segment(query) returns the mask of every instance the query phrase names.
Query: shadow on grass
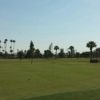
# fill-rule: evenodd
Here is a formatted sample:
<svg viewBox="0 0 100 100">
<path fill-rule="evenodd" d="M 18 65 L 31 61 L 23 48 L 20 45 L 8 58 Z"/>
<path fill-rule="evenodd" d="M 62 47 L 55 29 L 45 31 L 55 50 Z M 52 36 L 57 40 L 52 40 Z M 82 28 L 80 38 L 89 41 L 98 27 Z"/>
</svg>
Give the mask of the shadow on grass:
<svg viewBox="0 0 100 100">
<path fill-rule="evenodd" d="M 75 92 L 71 92 L 59 94 L 57 94 L 45 96 L 36 97 L 24 99 L 22 100 L 100 100 L 100 89 L 95 89 L 95 90 L 81 91 Z"/>
</svg>

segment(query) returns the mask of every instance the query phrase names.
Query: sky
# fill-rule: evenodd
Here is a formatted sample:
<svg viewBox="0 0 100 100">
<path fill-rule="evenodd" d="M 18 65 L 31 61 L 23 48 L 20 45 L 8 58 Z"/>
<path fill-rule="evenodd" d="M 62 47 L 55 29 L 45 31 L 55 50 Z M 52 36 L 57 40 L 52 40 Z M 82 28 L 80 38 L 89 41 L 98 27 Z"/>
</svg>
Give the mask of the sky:
<svg viewBox="0 0 100 100">
<path fill-rule="evenodd" d="M 100 46 L 100 0 L 0 0 L 0 40 L 4 41 L 5 38 L 9 39 L 8 40 L 12 39 L 16 40 L 16 51 L 17 49 L 21 50 L 28 49 L 30 41 L 32 40 L 35 46 L 35 48 L 39 48 L 43 53 L 43 50 L 48 49 L 49 46 L 51 42 L 52 42 L 54 46 L 57 45 L 61 48 L 65 48 L 64 49 L 66 53 L 68 46 L 73 45 L 77 51 L 82 52 L 86 50 L 88 50 L 88 48 L 86 48 L 86 43 L 91 40 L 96 42 L 99 48 Z M 9 48 L 10 43 L 7 47 Z"/>
</svg>

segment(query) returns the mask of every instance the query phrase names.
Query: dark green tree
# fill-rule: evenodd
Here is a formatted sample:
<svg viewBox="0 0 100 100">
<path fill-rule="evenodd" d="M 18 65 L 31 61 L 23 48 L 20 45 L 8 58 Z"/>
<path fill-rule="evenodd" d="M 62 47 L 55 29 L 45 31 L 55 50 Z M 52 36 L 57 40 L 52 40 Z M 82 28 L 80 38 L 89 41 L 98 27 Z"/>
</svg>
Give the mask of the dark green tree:
<svg viewBox="0 0 100 100">
<path fill-rule="evenodd" d="M 76 52 L 75 55 L 76 58 L 79 58 L 80 56 L 80 52 Z"/>
<path fill-rule="evenodd" d="M 45 50 L 44 53 L 44 57 L 47 58 L 53 57 L 53 53 L 49 50 Z"/>
<path fill-rule="evenodd" d="M 30 50 L 34 51 L 34 45 L 32 40 L 30 43 Z"/>
<path fill-rule="evenodd" d="M 24 58 L 24 52 L 23 51 L 19 51 L 18 53 L 17 51 L 17 57 L 20 59 Z"/>
<path fill-rule="evenodd" d="M 64 49 L 60 49 L 60 53 L 57 55 L 61 58 L 65 58 L 65 56 Z"/>
<path fill-rule="evenodd" d="M 42 58 L 42 55 L 39 49 L 36 49 L 34 53 L 34 57 L 37 58 Z"/>
<path fill-rule="evenodd" d="M 31 64 L 33 62 L 34 52 L 35 50 L 34 45 L 32 40 L 30 43 L 30 47 L 28 51 L 27 50 L 26 58 L 31 58 Z"/>
<path fill-rule="evenodd" d="M 90 52 L 82 52 L 80 55 L 80 57 L 85 58 L 89 58 L 90 56 Z"/>
</svg>

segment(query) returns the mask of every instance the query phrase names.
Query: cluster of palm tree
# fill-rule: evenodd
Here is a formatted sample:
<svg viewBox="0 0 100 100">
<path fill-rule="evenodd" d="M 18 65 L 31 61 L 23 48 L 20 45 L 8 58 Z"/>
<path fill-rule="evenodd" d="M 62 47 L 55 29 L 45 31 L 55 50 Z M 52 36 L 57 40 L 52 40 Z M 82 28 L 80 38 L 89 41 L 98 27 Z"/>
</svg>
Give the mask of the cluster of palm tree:
<svg viewBox="0 0 100 100">
<path fill-rule="evenodd" d="M 90 59 L 94 58 L 93 57 L 93 48 L 97 47 L 96 43 L 94 41 L 90 41 L 86 44 L 86 48 L 87 46 L 90 50 Z M 68 53 L 70 56 L 70 57 L 74 57 L 75 53 L 75 49 L 74 46 L 71 46 L 67 49 L 69 50 Z M 57 51 L 60 49 L 59 46 L 56 45 L 54 48 L 54 49 L 56 52 L 56 57 L 58 55 Z"/>
<path fill-rule="evenodd" d="M 3 42 L 0 40 L 0 52 L 7 54 L 7 45 L 8 39 L 4 39 L 4 41 Z M 10 40 L 11 43 L 10 50 L 11 55 L 13 53 L 14 55 L 15 42 L 17 41 L 13 40 Z M 4 44 L 4 46 L 1 45 L 1 43 L 5 43 Z"/>
<path fill-rule="evenodd" d="M 74 57 L 75 53 L 75 49 L 74 46 L 69 46 L 68 51 L 68 53 L 67 53 L 70 57 Z M 54 49 L 56 52 L 55 53 L 57 57 L 58 53 L 58 51 L 59 49 L 61 50 L 59 51 L 65 51 L 61 49 L 60 48 L 58 48 L 60 47 L 56 45 L 54 48 Z"/>
<path fill-rule="evenodd" d="M 77 56 L 77 55 L 81 57 L 81 56 L 84 57 L 90 57 L 90 60 L 93 59 L 94 52 L 93 49 L 94 48 L 98 47 L 97 46 L 96 43 L 93 41 L 89 41 L 86 45 L 86 47 L 90 49 L 90 53 L 88 52 L 82 52 L 81 54 L 78 52 L 76 52 L 74 46 L 70 45 L 72 46 L 69 46 L 67 54 L 67 57 L 71 57 L 72 58 Z M 57 58 L 58 52 L 59 48 L 60 50 L 59 46 L 56 45 L 54 48 L 54 50 L 56 51 L 55 54 Z M 62 49 L 59 51 L 63 52 L 65 50 Z M 98 51 L 99 49 L 99 53 L 98 54 L 96 55 L 100 56 L 100 55 L 99 55 L 98 55 L 99 54 L 100 54 L 100 50 L 99 48 Z M 95 49 L 95 53 L 96 51 L 96 49 Z M 62 54 L 63 54 L 63 53 L 62 52 Z"/>
<path fill-rule="evenodd" d="M 97 47 L 96 43 L 94 41 L 90 41 L 86 44 L 86 47 L 88 47 L 90 49 L 90 59 L 92 59 L 93 58 L 93 48 Z M 68 54 L 70 57 L 74 57 L 75 56 L 75 53 L 76 52 L 74 46 L 71 46 L 68 48 Z M 60 49 L 59 46 L 56 45 L 54 48 L 54 49 L 56 51 L 55 54 L 56 54 L 56 57 L 58 55 L 58 50 Z M 61 51 L 64 51 L 61 49 Z M 99 50 L 100 50 L 100 49 Z M 99 51 L 100 52 L 100 51 Z M 78 54 L 79 54 L 79 53 Z"/>
</svg>

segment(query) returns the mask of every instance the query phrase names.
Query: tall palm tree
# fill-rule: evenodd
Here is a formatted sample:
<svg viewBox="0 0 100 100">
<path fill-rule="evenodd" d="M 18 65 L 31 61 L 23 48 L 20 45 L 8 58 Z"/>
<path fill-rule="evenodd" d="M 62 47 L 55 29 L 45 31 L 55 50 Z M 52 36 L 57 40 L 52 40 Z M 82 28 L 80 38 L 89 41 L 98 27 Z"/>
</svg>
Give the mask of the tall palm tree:
<svg viewBox="0 0 100 100">
<path fill-rule="evenodd" d="M 2 52 L 5 53 L 5 50 L 3 48 Z"/>
<path fill-rule="evenodd" d="M 6 39 L 5 38 L 4 43 L 5 55 L 7 52 L 7 43 L 8 39 Z"/>
<path fill-rule="evenodd" d="M 93 53 L 93 48 L 97 46 L 95 42 L 94 41 L 90 41 L 86 44 L 86 48 L 87 46 L 90 50 L 90 59 L 92 59 Z"/>
<path fill-rule="evenodd" d="M 13 41 L 13 54 L 14 52 L 15 46 L 15 42 L 17 41 L 13 40 L 12 43 Z"/>
<path fill-rule="evenodd" d="M 14 40 L 10 40 L 11 43 L 10 50 L 11 55 L 13 52 L 12 46 L 13 44 L 12 45 L 13 41 Z"/>
<path fill-rule="evenodd" d="M 12 47 L 12 44 L 13 40 L 10 40 L 11 44 Z"/>
<path fill-rule="evenodd" d="M 11 56 L 13 52 L 12 47 L 11 45 L 10 48 L 10 50 Z"/>
<path fill-rule="evenodd" d="M 56 57 L 57 55 L 57 51 L 59 50 L 59 46 L 56 45 L 54 48 L 54 49 L 56 52 Z"/>
<path fill-rule="evenodd" d="M 15 42 L 17 41 L 14 40 L 10 40 L 11 44 L 10 49 L 11 53 L 14 53 L 15 46 Z"/>
<path fill-rule="evenodd" d="M 71 56 L 72 58 L 74 55 L 74 46 L 70 46 L 68 49 L 70 50 Z"/>
</svg>

